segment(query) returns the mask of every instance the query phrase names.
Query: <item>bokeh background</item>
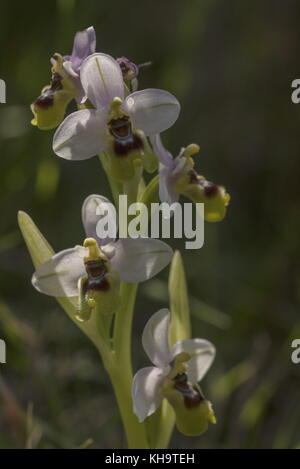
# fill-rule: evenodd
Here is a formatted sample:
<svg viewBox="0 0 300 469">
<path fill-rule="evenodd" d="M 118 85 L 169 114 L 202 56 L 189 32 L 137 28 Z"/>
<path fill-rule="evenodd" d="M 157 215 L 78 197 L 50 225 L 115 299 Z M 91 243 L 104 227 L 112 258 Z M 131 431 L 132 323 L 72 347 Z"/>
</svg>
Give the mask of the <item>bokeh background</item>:
<svg viewBox="0 0 300 469">
<path fill-rule="evenodd" d="M 92 24 L 97 30 L 97 50 L 117 57 L 125 55 L 137 63 L 153 60 L 153 66 L 142 74 L 139 87 L 160 87 L 175 93 L 183 106 L 176 125 L 164 134 L 164 141 L 175 154 L 181 146 L 193 142 L 201 144 L 201 152 L 197 160 L 197 170 L 211 180 L 226 186 L 232 197 L 227 217 L 221 224 L 206 225 L 205 246 L 199 251 L 183 251 L 183 241 L 172 245 L 182 250 L 187 271 L 194 336 L 204 337 L 216 344 L 218 353 L 214 366 L 203 382 L 203 390 L 214 405 L 219 422 L 200 438 L 186 438 L 174 431 L 171 448 L 293 448 L 300 445 L 299 366 L 291 362 L 291 340 L 300 337 L 300 279 L 299 270 L 300 248 L 299 178 L 300 170 L 300 106 L 291 103 L 291 81 L 300 77 L 299 40 L 300 3 L 296 0 L 188 0 L 140 1 L 52 0 L 21 2 L 1 1 L 0 32 L 0 77 L 7 82 L 7 104 L 0 104 L 0 337 L 7 341 L 7 364 L 0 366 L 0 448 L 67 448 L 87 446 L 92 438 L 91 448 L 124 447 L 125 443 L 112 389 L 94 348 L 51 298 L 38 294 L 29 284 L 33 268 L 16 223 L 17 210 L 22 209 L 31 215 L 54 248 L 60 250 L 81 242 L 84 236 L 80 216 L 82 200 L 91 193 L 111 194 L 97 158 L 71 163 L 55 156 L 51 150 L 52 132 L 42 132 L 31 126 L 30 104 L 50 78 L 49 60 L 53 52 L 67 54 L 71 51 L 74 33 Z M 135 369 L 148 363 L 139 340 L 145 321 L 158 309 L 168 305 L 168 268 L 160 276 L 140 286 L 135 318 L 134 361 Z"/>
</svg>

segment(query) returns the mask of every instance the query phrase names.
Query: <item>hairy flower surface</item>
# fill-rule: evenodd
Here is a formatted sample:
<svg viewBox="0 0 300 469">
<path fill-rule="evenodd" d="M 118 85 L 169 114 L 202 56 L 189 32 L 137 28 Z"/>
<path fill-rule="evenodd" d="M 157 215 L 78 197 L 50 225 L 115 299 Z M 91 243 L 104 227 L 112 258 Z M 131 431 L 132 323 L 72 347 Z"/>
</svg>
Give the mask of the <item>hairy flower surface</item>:
<svg viewBox="0 0 300 469">
<path fill-rule="evenodd" d="M 204 176 L 197 174 L 194 168 L 194 162 L 192 155 L 198 153 L 200 149 L 198 145 L 194 144 L 189 145 L 185 148 L 182 148 L 178 156 L 175 159 L 171 154 L 163 145 L 159 135 L 151 136 L 151 142 L 154 150 L 158 157 L 160 162 L 159 177 L 159 192 L 161 201 L 171 204 L 178 201 L 180 194 L 184 195 L 196 203 L 204 203 L 204 220 L 213 222 L 222 220 L 225 216 L 230 197 L 225 188 L 209 181 Z"/>
<path fill-rule="evenodd" d="M 184 434 L 198 434 L 206 429 L 208 421 L 215 422 L 214 415 L 210 404 L 203 396 L 197 384 L 204 376 L 210 367 L 215 357 L 215 348 L 209 341 L 202 339 L 188 339 L 177 342 L 170 351 L 169 342 L 170 312 L 166 309 L 161 309 L 150 318 L 145 327 L 142 338 L 143 348 L 154 366 L 143 368 L 136 373 L 133 380 L 132 393 L 134 411 L 140 422 L 155 412 L 162 402 L 163 398 L 167 398 L 174 408 L 177 418 L 177 426 Z"/>
<path fill-rule="evenodd" d="M 81 67 L 80 74 L 81 81 L 86 97 L 95 109 L 83 109 L 69 115 L 58 128 L 54 136 L 53 147 L 54 151 L 58 156 L 71 160 L 81 160 L 86 159 L 105 151 L 115 151 L 121 158 L 130 152 L 139 149 L 142 145 L 141 138 L 136 134 L 136 130 L 141 131 L 147 136 L 162 132 L 171 126 L 176 120 L 179 114 L 180 106 L 176 98 L 168 92 L 158 89 L 147 89 L 135 92 L 126 96 L 121 68 L 117 61 L 107 54 L 93 54 L 84 61 Z"/>
</svg>

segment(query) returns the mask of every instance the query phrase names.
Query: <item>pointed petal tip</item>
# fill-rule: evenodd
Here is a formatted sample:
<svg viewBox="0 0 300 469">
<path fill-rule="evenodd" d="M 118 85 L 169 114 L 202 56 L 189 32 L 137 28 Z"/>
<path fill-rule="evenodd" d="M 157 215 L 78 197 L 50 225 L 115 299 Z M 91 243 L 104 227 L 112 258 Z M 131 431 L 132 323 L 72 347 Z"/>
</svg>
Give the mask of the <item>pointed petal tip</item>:
<svg viewBox="0 0 300 469">
<path fill-rule="evenodd" d="M 19 222 L 23 220 L 23 218 L 30 216 L 24 211 L 20 210 L 17 213 L 17 218 Z"/>
<path fill-rule="evenodd" d="M 19 226 L 22 232 L 26 224 L 31 223 L 33 223 L 33 221 L 29 215 L 25 211 L 19 210 L 17 213 L 17 221 Z"/>
</svg>

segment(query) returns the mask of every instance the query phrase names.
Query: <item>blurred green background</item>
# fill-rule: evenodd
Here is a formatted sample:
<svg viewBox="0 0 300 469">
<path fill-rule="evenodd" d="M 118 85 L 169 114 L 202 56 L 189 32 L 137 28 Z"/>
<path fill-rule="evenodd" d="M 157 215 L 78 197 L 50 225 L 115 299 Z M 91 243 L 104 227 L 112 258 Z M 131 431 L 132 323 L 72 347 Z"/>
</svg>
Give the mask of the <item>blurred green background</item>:
<svg viewBox="0 0 300 469">
<path fill-rule="evenodd" d="M 220 224 L 206 225 L 205 246 L 199 251 L 183 251 L 183 241 L 172 244 L 183 252 L 188 277 L 194 336 L 210 339 L 217 347 L 217 360 L 203 383 L 203 391 L 214 404 L 219 423 L 200 438 L 187 438 L 174 431 L 171 448 L 291 448 L 300 446 L 299 365 L 291 364 L 291 340 L 300 337 L 299 299 L 300 217 L 300 145 L 299 141 L 300 107 L 291 103 L 291 81 L 300 76 L 299 43 L 300 2 L 296 0 L 188 0 L 140 1 L 52 0 L 23 2 L 1 1 L 0 35 L 1 39 L 0 76 L 7 84 L 7 104 L 0 104 L 0 214 L 0 337 L 7 341 L 7 364 L 0 366 L 0 448 L 67 448 L 91 444 L 91 448 L 123 447 L 125 443 L 112 389 L 94 348 L 51 298 L 37 293 L 29 284 L 33 268 L 17 227 L 16 216 L 18 208 L 29 212 L 56 251 L 81 243 L 84 235 L 80 215 L 81 202 L 90 193 L 99 193 L 110 196 L 108 185 L 97 159 L 72 163 L 54 156 L 51 146 L 53 132 L 42 132 L 31 126 L 30 104 L 50 78 L 49 59 L 54 52 L 70 53 L 75 32 L 93 24 L 97 33 L 97 50 L 117 57 L 125 55 L 137 63 L 153 60 L 153 66 L 141 75 L 140 88 L 159 87 L 174 93 L 183 105 L 177 124 L 164 134 L 164 142 L 175 155 L 181 146 L 195 141 L 202 146 L 196 169 L 212 181 L 225 185 L 233 198 L 226 219 Z M 167 268 L 160 276 L 140 286 L 135 318 L 134 369 L 149 363 L 140 345 L 140 334 L 147 319 L 158 309 L 168 305 L 167 281 L 169 272 Z"/>
</svg>

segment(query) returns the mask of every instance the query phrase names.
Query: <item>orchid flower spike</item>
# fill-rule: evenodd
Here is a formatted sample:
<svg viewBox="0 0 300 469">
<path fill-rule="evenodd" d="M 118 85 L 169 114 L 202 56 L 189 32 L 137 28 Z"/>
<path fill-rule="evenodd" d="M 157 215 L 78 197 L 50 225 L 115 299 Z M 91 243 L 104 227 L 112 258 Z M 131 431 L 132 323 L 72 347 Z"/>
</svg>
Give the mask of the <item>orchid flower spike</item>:
<svg viewBox="0 0 300 469">
<path fill-rule="evenodd" d="M 43 130 L 47 130 L 57 127 L 63 120 L 67 106 L 72 99 L 76 99 L 79 104 L 84 95 L 80 80 L 79 74 L 82 62 L 90 55 L 95 52 L 96 44 L 96 37 L 94 28 L 91 26 L 84 30 L 76 33 L 74 40 L 72 54 L 67 56 L 62 56 L 56 52 L 51 59 L 52 67 L 52 76 L 50 84 L 43 88 L 40 96 L 32 103 L 31 107 L 34 117 L 32 124 Z"/>
<path fill-rule="evenodd" d="M 160 162 L 159 178 L 159 189 L 161 201 L 171 204 L 178 201 L 181 194 L 189 198 L 196 203 L 204 203 L 204 217 L 206 221 L 212 222 L 221 221 L 225 216 L 230 199 L 230 195 L 226 192 L 225 188 L 208 181 L 203 175 L 198 175 L 194 168 L 194 161 L 192 157 L 200 151 L 200 147 L 195 144 L 189 144 L 186 148 L 182 148 L 178 156 L 174 159 L 169 151 L 164 148 L 159 134 L 151 137 L 151 141 L 154 151 L 157 155 Z"/>
<path fill-rule="evenodd" d="M 80 110 L 69 115 L 58 128 L 54 136 L 53 147 L 54 152 L 59 156 L 69 160 L 82 160 L 104 152 L 108 153 L 111 165 L 110 173 L 113 178 L 121 180 L 133 178 L 134 173 L 134 166 L 144 164 L 145 152 L 151 150 L 149 143 L 147 148 L 146 137 L 164 131 L 174 124 L 179 114 L 180 106 L 176 98 L 168 92 L 158 89 L 148 89 L 134 92 L 126 97 L 122 72 L 119 63 L 109 55 L 96 53 L 89 57 L 83 62 L 80 72 L 81 83 L 87 98 L 94 108 Z"/>
<path fill-rule="evenodd" d="M 144 368 L 138 371 L 134 377 L 132 389 L 133 409 L 138 418 L 142 422 L 159 408 L 163 399 L 166 398 L 172 406 L 176 415 L 176 423 L 179 430 L 186 435 L 198 435 L 207 430 L 208 422 L 217 423 L 210 402 L 206 400 L 197 384 L 204 376 L 210 367 L 215 357 L 215 348 L 209 341 L 202 339 L 187 339 L 176 343 L 170 351 L 169 342 L 170 312 L 166 309 L 161 309 L 152 316 L 145 326 L 142 338 L 143 348 L 154 366 Z"/>
<path fill-rule="evenodd" d="M 83 243 L 83 245 L 61 251 L 39 267 L 33 275 L 32 280 L 33 285 L 39 292 L 56 297 L 78 297 L 78 320 L 84 321 L 89 319 L 93 309 L 97 306 L 97 311 L 104 314 L 114 313 L 119 306 L 120 298 L 119 291 L 120 281 L 136 283 L 145 281 L 156 275 L 160 271 L 171 261 L 173 250 L 165 243 L 156 239 L 141 238 L 135 239 L 123 238 L 125 239 L 100 238 L 97 234 L 97 223 L 99 219 L 97 212 L 97 207 L 102 204 L 113 206 L 109 200 L 99 195 L 91 195 L 85 199 L 82 209 L 82 218 L 87 238 Z"/>
</svg>

